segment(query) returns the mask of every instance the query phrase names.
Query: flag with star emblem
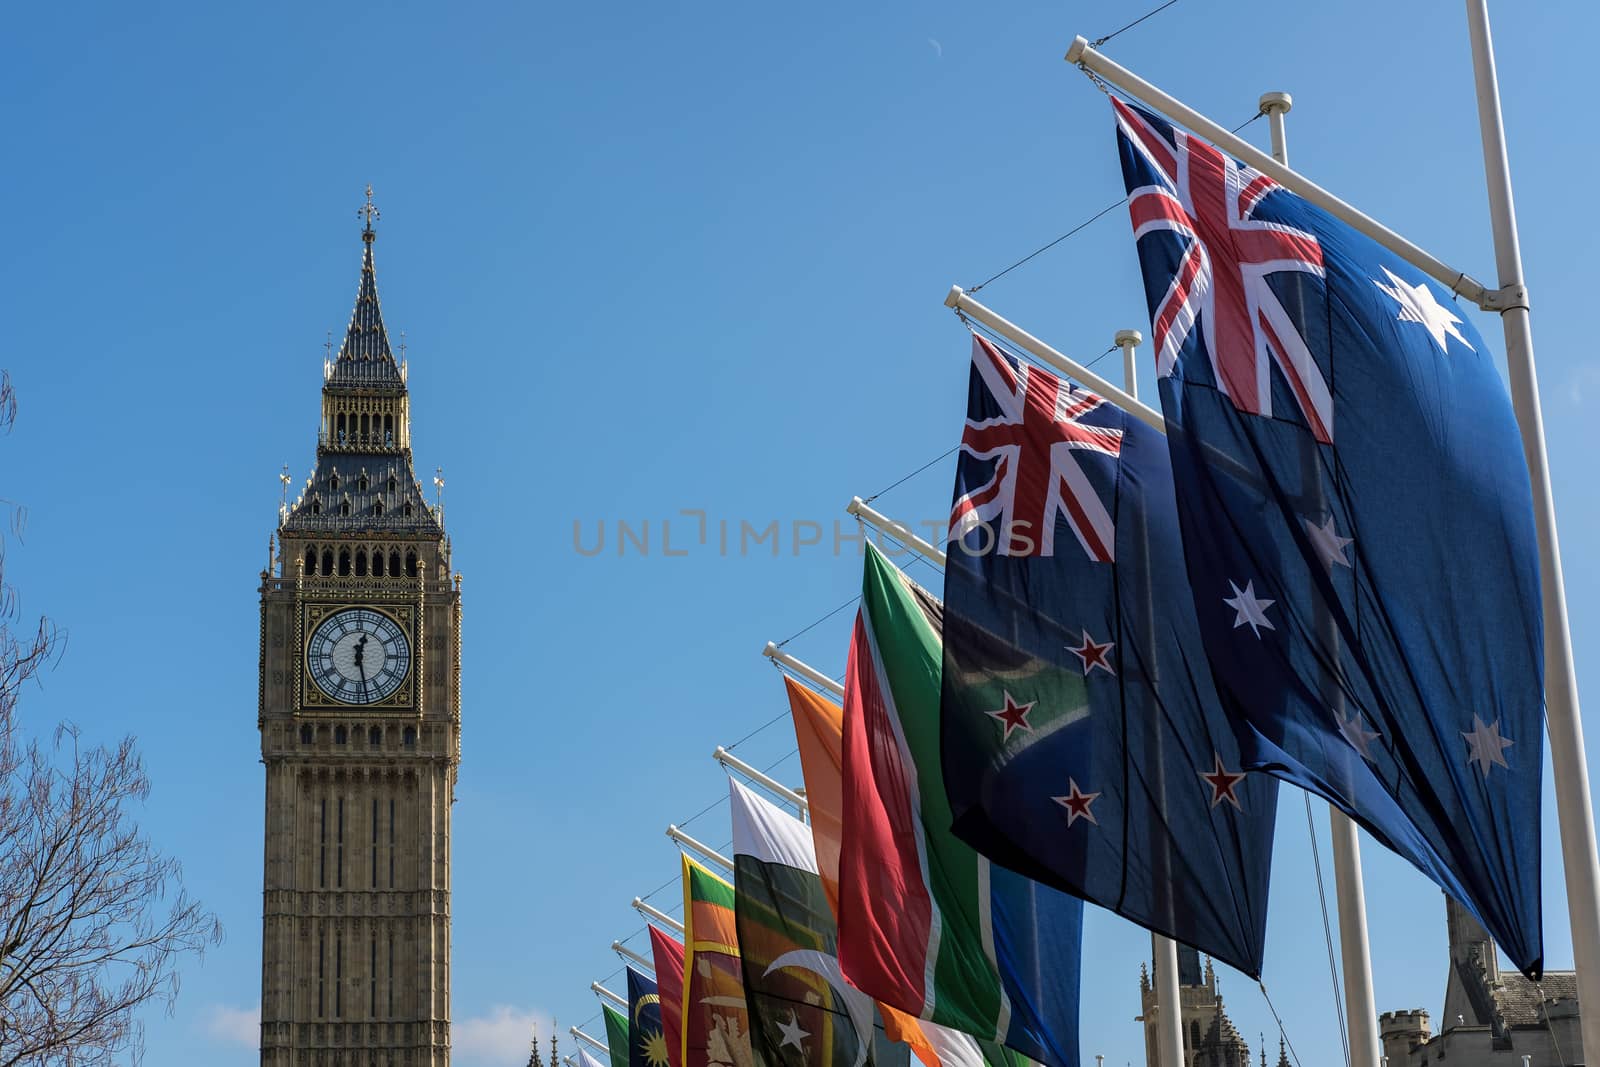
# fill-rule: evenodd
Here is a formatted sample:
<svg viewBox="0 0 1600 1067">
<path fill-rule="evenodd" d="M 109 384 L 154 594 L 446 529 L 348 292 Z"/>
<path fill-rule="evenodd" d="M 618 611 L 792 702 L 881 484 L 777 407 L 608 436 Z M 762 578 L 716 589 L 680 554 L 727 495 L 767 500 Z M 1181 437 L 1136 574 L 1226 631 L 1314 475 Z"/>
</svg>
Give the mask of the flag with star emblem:
<svg viewBox="0 0 1600 1067">
<path fill-rule="evenodd" d="M 685 950 L 683 944 L 653 925 L 647 926 L 660 1002 L 660 1016 L 669 1067 L 680 1067 L 682 1051 L 682 1020 L 685 965 Z"/>
<path fill-rule="evenodd" d="M 841 965 L 850 984 L 897 1009 L 983 1040 L 995 1041 L 1052 1067 L 1077 1067 L 1082 901 L 993 864 L 949 832 L 951 820 L 940 756 L 941 607 L 936 599 L 915 585 L 869 544 L 845 682 L 842 804 L 838 920 Z"/>
<path fill-rule="evenodd" d="M 663 1035 L 661 1001 L 657 985 L 653 978 L 629 966 L 627 970 L 627 994 L 630 1018 L 622 1021 L 624 1026 L 622 1046 L 626 1051 L 627 1067 L 669 1067 L 666 1042 Z M 608 1014 L 607 1021 L 609 1046 L 615 1059 L 618 1040 L 611 1032 L 611 1019 Z"/>
<path fill-rule="evenodd" d="M 631 1050 L 629 1018 L 607 1004 L 602 1004 L 602 1010 L 607 1036 L 607 1043 L 611 1067 L 629 1067 Z M 629 1000 L 630 1008 L 635 1002 L 630 989 Z"/>
<path fill-rule="evenodd" d="M 808 805 L 809 827 L 819 879 L 832 916 L 837 917 L 840 845 L 843 820 L 842 781 L 843 735 L 843 709 L 828 698 L 785 675 L 785 684 L 795 728 Z M 884 1031 L 890 1039 L 905 1043 L 924 1067 L 1021 1067 L 1029 1061 L 1004 1046 L 922 1020 L 882 1002 L 876 1002 Z"/>
<path fill-rule="evenodd" d="M 1197 617 L 1219 694 L 1236 725 L 1245 761 L 1326 797 L 1470 909 L 1520 969 L 1535 979 L 1542 969 L 1539 842 L 1543 676 L 1539 577 L 1528 475 L 1511 407 L 1490 351 L 1447 292 L 1388 251 L 1260 174 L 1146 112 L 1114 100 L 1121 159 L 1149 306 L 1180 521 Z"/>
<path fill-rule="evenodd" d="M 1088 900 L 1259 977 L 1262 965 L 1277 785 L 1268 775 L 1242 773 L 1239 749 L 1203 656 L 1183 559 L 1166 444 L 1159 432 L 1091 394 L 974 336 L 965 429 L 957 472 L 945 584 L 943 691 L 940 719 L 945 780 L 956 835 L 999 864 Z M 1013 495 L 1060 501 L 1048 517 L 1054 534 L 1029 533 L 1052 553 L 1004 551 L 1006 534 L 985 521 L 960 522 L 970 502 L 1001 478 L 1014 482 Z M 1094 540 L 1071 536 L 1072 515 L 1099 514 Z"/>
<path fill-rule="evenodd" d="M 737 782 L 730 781 L 738 936 L 752 1047 L 759 1061 L 770 1067 L 856 1067 L 861 1064 L 904 1065 L 910 1060 L 908 1046 L 889 1041 L 878 1022 L 875 1001 L 845 982 L 837 958 L 835 921 L 824 892 L 808 827 Z"/>
<path fill-rule="evenodd" d="M 734 887 L 686 855 L 682 857 L 683 870 L 685 955 L 682 1023 L 682 1067 L 750 1067 L 752 1051 L 736 924 Z"/>
</svg>

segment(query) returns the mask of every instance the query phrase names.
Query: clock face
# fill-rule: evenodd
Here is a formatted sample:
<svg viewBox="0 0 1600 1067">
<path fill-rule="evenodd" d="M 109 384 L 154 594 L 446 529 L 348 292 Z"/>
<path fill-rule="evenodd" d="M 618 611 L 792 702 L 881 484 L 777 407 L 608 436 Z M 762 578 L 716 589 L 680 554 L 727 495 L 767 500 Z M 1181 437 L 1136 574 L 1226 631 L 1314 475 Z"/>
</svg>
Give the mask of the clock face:
<svg viewBox="0 0 1600 1067">
<path fill-rule="evenodd" d="M 317 685 L 328 697 L 346 704 L 367 704 L 382 700 L 399 688 L 408 673 L 410 652 L 404 632 L 398 623 L 385 614 L 369 609 L 354 608 L 340 611 L 328 617 L 316 629 L 309 643 L 307 660 L 308 668 Z"/>
</svg>

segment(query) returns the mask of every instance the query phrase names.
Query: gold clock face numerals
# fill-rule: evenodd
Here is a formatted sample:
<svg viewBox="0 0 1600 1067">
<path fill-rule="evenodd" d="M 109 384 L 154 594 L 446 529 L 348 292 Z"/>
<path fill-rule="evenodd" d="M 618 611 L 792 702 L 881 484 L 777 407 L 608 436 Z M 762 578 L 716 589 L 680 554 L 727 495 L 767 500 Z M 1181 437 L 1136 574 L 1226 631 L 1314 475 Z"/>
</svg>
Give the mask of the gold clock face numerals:
<svg viewBox="0 0 1600 1067">
<path fill-rule="evenodd" d="M 330 699 L 346 704 L 361 705 L 382 701 L 396 691 L 406 679 L 411 664 L 411 651 L 402 626 L 386 614 L 366 608 L 351 608 L 331 614 L 315 628 L 307 648 L 307 669 L 318 688 Z"/>
</svg>

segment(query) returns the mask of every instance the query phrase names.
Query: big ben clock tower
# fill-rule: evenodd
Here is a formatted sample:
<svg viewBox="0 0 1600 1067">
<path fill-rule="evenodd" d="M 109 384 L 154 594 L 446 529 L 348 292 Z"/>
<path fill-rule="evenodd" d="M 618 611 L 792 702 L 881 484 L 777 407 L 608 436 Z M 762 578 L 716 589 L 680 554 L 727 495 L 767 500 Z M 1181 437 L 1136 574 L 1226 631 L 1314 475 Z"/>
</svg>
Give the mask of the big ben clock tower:
<svg viewBox="0 0 1600 1067">
<path fill-rule="evenodd" d="M 451 807 L 459 762 L 460 579 L 450 573 L 450 542 L 416 479 L 412 463 L 406 367 L 395 361 L 381 316 L 374 271 L 375 218 L 369 187 L 358 295 L 343 345 L 325 368 L 315 469 L 299 498 L 283 508 L 277 533 L 279 551 L 261 586 L 260 735 L 266 781 L 260 1062 L 266 1067 L 445 1067 L 449 1064 Z"/>
</svg>

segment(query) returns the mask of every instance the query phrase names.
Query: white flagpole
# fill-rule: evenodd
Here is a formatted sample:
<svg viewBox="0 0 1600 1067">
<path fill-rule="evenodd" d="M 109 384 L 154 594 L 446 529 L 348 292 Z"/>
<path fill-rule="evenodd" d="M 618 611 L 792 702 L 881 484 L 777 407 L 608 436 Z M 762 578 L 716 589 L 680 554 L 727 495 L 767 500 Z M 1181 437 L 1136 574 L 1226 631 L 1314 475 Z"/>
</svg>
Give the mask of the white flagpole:
<svg viewBox="0 0 1600 1067">
<path fill-rule="evenodd" d="M 1194 131 L 1229 154 L 1276 180 L 1279 184 L 1366 235 L 1466 299 L 1487 310 L 1504 310 L 1508 293 L 1489 290 L 1479 281 L 1443 262 L 1273 158 L 1096 51 L 1082 36 L 1075 38 L 1064 58 Z"/>
<path fill-rule="evenodd" d="M 846 507 L 845 511 L 894 538 L 942 568 L 946 562 L 946 553 L 913 532 L 910 528 L 881 514 L 856 495 Z"/>
<path fill-rule="evenodd" d="M 769 642 L 765 647 L 762 654 L 799 676 L 840 697 L 844 695 L 843 685 L 800 660 L 782 651 L 775 643 Z"/>
<path fill-rule="evenodd" d="M 576 1039 L 583 1041 L 603 1053 L 609 1055 L 609 1049 L 605 1044 L 589 1035 L 575 1026 L 569 1028 L 569 1033 Z"/>
<path fill-rule="evenodd" d="M 1600 1005 L 1600 870 L 1553 501 L 1511 181 L 1486 0 L 1466 0 L 1497 269 L 1502 291 L 1511 298 L 1501 312 L 1512 398 L 1530 475 L 1540 556 L 1545 652 L 1546 715 L 1580 1004 Z M 1600 1010 L 1592 1008 L 1580 1018 L 1584 1049 L 1591 1060 L 1600 1054 Z"/>
<path fill-rule="evenodd" d="M 654 965 L 653 960 L 647 960 L 641 955 L 628 948 L 619 940 L 614 940 L 611 945 L 612 950 L 624 959 L 633 963 L 647 972 L 654 973 Z"/>
<path fill-rule="evenodd" d="M 945 305 L 980 323 L 1053 368 L 1083 384 L 1119 408 L 1140 419 L 1159 431 L 1166 432 L 1162 413 L 1141 403 L 1127 392 L 1051 347 L 1038 338 L 976 301 L 959 286 L 952 286 L 944 301 Z"/>
<path fill-rule="evenodd" d="M 648 919 L 653 920 L 664 927 L 673 931 L 681 936 L 684 932 L 684 927 L 682 923 L 644 901 L 642 898 L 636 897 L 632 902 L 633 907 Z"/>
<path fill-rule="evenodd" d="M 665 832 L 668 837 L 681 846 L 717 864 L 729 871 L 736 869 L 733 861 L 716 850 L 692 837 L 674 825 L 669 825 Z"/>
<path fill-rule="evenodd" d="M 863 522 L 897 539 L 929 561 L 943 568 L 947 561 L 947 554 L 925 540 L 910 532 L 909 528 L 874 509 L 858 496 L 853 498 L 844 510 Z"/>
<path fill-rule="evenodd" d="M 1358 827 L 1350 817 L 1330 804 L 1328 809 L 1335 884 L 1347 1033 L 1352 1065 L 1378 1067 L 1381 1056 L 1373 982 L 1362 867 L 1360 862 Z M 1292 97 L 1286 92 L 1271 92 L 1260 97 L 1260 109 L 1269 119 L 1273 159 L 1288 167 L 1285 118 L 1292 106 Z"/>
<path fill-rule="evenodd" d="M 626 1012 L 629 1008 L 626 999 L 609 990 L 600 983 L 596 981 L 591 983 L 591 991 L 604 1000 L 610 1001 L 615 1006 Z"/>
<path fill-rule="evenodd" d="M 795 806 L 803 815 L 808 809 L 809 805 L 805 796 L 781 783 L 734 756 L 722 746 L 718 746 L 713 753 L 713 759 L 726 768 L 771 791 Z"/>
<path fill-rule="evenodd" d="M 1157 1065 L 1181 1067 L 1186 1063 L 1183 1046 L 1181 995 L 1178 967 L 1177 944 L 1173 939 L 1152 931 L 1150 935 L 1154 968 L 1154 986 L 1156 1013 Z M 1138 399 L 1136 350 L 1143 338 L 1138 330 L 1122 330 L 1115 333 L 1114 344 L 1122 350 L 1124 369 L 1124 386 L 1130 398 Z"/>
</svg>

